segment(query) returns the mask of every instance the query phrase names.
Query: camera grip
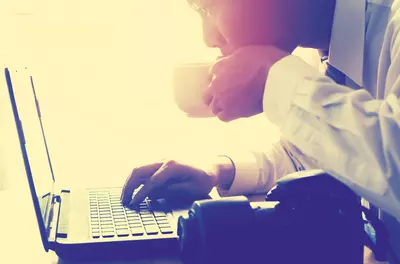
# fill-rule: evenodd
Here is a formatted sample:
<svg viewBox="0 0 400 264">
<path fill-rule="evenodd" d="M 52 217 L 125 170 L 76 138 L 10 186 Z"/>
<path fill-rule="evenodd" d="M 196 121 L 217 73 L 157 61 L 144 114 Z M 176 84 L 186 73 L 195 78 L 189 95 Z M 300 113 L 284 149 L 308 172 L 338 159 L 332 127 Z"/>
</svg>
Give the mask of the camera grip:
<svg viewBox="0 0 400 264">
<path fill-rule="evenodd" d="M 187 217 L 180 217 L 178 221 L 178 232 L 181 247 L 182 259 L 185 264 L 201 264 L 206 263 L 211 264 L 216 263 L 249 263 L 249 250 L 251 243 L 247 243 L 249 248 L 244 247 L 242 242 L 238 243 L 238 238 L 250 241 L 254 232 L 250 228 L 254 226 L 255 218 L 253 211 L 247 198 L 243 196 L 236 197 L 230 197 L 217 200 L 210 200 L 196 201 L 189 212 Z"/>
</svg>

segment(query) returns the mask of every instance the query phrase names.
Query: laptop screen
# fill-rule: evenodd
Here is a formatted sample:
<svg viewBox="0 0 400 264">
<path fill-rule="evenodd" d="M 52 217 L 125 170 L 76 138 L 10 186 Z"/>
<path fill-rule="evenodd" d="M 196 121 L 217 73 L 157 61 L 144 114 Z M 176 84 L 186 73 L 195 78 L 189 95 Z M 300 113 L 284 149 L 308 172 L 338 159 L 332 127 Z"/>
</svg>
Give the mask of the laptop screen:
<svg viewBox="0 0 400 264">
<path fill-rule="evenodd" d="M 50 204 L 53 182 L 53 175 L 50 160 L 48 154 L 43 128 L 40 116 L 40 111 L 36 103 L 36 94 L 33 83 L 33 79 L 28 74 L 27 70 L 10 70 L 12 84 L 16 103 L 20 120 L 21 120 L 25 140 L 25 144 L 34 186 L 40 207 L 41 215 L 44 223 L 47 222 L 48 215 L 45 214 L 49 211 L 47 208 Z"/>
</svg>

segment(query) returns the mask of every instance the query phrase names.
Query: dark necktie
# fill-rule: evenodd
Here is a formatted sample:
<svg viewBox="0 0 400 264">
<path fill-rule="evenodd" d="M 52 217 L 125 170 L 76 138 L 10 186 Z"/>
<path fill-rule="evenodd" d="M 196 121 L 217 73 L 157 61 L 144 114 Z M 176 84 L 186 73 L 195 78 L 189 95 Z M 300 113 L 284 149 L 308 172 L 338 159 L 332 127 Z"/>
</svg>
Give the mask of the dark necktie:
<svg viewBox="0 0 400 264">
<path fill-rule="evenodd" d="M 325 54 L 322 56 L 321 57 L 321 62 L 323 65 L 325 71 L 325 75 L 329 77 L 333 80 L 338 84 L 343 85 L 346 83 L 346 78 L 345 74 L 340 71 L 331 65 L 328 61 L 328 57 L 325 52 Z"/>
</svg>

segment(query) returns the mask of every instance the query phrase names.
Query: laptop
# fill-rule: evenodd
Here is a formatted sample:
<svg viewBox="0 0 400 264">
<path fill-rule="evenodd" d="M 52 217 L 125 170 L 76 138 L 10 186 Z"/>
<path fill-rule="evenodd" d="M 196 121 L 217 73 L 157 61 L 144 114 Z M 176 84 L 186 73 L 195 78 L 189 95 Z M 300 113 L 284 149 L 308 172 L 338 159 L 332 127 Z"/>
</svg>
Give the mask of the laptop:
<svg viewBox="0 0 400 264">
<path fill-rule="evenodd" d="M 29 74 L 27 69 L 15 69 L 5 68 L 5 75 L 27 177 L 43 245 L 46 251 L 53 250 L 61 259 L 70 260 L 81 260 L 134 259 L 158 256 L 179 256 L 179 246 L 177 230 L 178 217 L 187 213 L 192 203 L 187 203 L 176 208 L 164 201 L 152 201 L 148 199 L 141 203 L 138 210 L 132 210 L 122 206 L 120 200 L 121 188 L 81 189 L 69 189 L 58 186 L 55 175 L 53 170 L 39 103 L 35 89 L 33 77 Z"/>
</svg>

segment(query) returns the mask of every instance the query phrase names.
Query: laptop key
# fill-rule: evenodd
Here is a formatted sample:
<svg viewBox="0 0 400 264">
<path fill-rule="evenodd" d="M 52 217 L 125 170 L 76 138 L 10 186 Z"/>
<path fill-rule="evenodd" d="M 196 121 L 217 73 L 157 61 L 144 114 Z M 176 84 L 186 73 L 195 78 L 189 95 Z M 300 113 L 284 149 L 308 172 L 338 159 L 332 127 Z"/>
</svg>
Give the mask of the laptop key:
<svg viewBox="0 0 400 264">
<path fill-rule="evenodd" d="M 110 233 L 112 232 L 108 233 L 102 233 L 102 237 L 105 238 L 110 238 L 115 236 L 115 233 Z"/>
<path fill-rule="evenodd" d="M 156 219 L 157 223 L 162 224 L 168 224 L 169 223 L 168 219 Z"/>
<path fill-rule="evenodd" d="M 101 228 L 112 228 L 113 230 L 114 226 L 113 223 L 102 223 L 101 226 Z"/>
<path fill-rule="evenodd" d="M 134 214 L 126 213 L 127 218 L 140 218 L 140 215 L 138 214 Z"/>
<path fill-rule="evenodd" d="M 155 210 L 154 214 L 157 219 L 157 217 L 161 217 L 165 216 L 166 218 L 166 214 L 164 212 L 156 211 Z"/>
<path fill-rule="evenodd" d="M 112 228 L 113 229 L 114 228 L 114 224 L 112 223 L 102 223 L 101 226 L 101 228 Z"/>
<path fill-rule="evenodd" d="M 119 209 L 115 210 L 117 209 L 112 209 L 112 213 L 116 215 L 125 215 L 124 211 L 121 209 Z"/>
<path fill-rule="evenodd" d="M 110 218 L 111 220 L 112 216 L 111 215 L 107 215 L 103 214 L 105 215 L 100 215 L 100 219 L 105 219 Z"/>
<path fill-rule="evenodd" d="M 163 219 L 167 219 L 167 216 L 165 215 L 156 215 L 155 218 L 157 219 L 161 219 L 159 220 Z"/>
<path fill-rule="evenodd" d="M 114 213 L 112 214 L 114 219 L 125 219 L 125 215 L 122 213 Z"/>
<path fill-rule="evenodd" d="M 140 217 L 138 216 L 127 216 L 126 219 L 127 217 L 128 221 L 140 221 Z"/>
<path fill-rule="evenodd" d="M 118 237 L 122 237 L 129 236 L 130 233 L 128 229 L 125 229 L 121 230 L 117 230 L 116 233 Z"/>
<path fill-rule="evenodd" d="M 130 224 L 129 227 L 132 228 L 142 228 L 144 227 L 140 224 Z"/>
<path fill-rule="evenodd" d="M 135 211 L 133 211 L 129 209 L 130 210 L 126 210 L 126 214 L 129 215 L 139 215 L 139 213 Z"/>
<path fill-rule="evenodd" d="M 155 235 L 159 233 L 158 228 L 157 226 L 153 225 L 147 226 L 146 224 L 145 229 L 146 233 L 149 235 Z"/>
<path fill-rule="evenodd" d="M 131 228 L 130 230 L 132 235 L 135 236 L 142 236 L 144 233 L 144 229 L 141 227 L 134 227 L 136 228 Z"/>
<path fill-rule="evenodd" d="M 140 220 L 128 220 L 128 223 L 131 224 L 140 224 L 143 222 Z"/>
<path fill-rule="evenodd" d="M 164 234 L 169 234 L 173 233 L 173 229 L 172 228 L 168 228 L 164 227 L 166 228 L 160 228 L 161 233 Z"/>
<path fill-rule="evenodd" d="M 162 223 L 164 224 L 159 224 L 157 225 L 161 228 L 168 228 L 172 227 L 168 224 Z"/>
</svg>

